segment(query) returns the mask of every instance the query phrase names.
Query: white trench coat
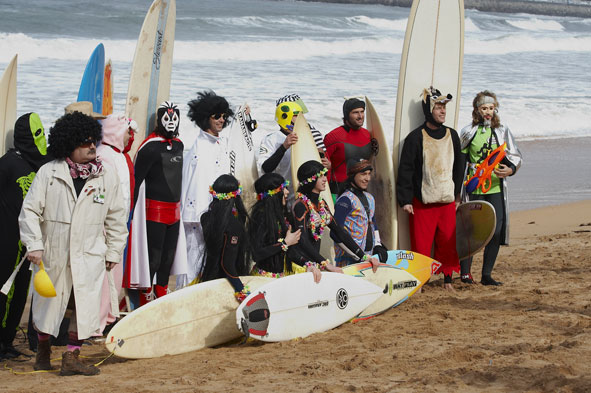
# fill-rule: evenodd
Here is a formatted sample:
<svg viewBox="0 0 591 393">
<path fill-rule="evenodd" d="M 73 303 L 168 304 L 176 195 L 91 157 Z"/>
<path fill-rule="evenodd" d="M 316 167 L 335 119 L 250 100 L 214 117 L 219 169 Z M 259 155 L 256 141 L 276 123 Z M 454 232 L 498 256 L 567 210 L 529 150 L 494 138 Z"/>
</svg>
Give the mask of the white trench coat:
<svg viewBox="0 0 591 393">
<path fill-rule="evenodd" d="M 55 287 L 57 296 L 52 298 L 44 298 L 35 291 L 33 295 L 33 323 L 39 331 L 56 336 L 67 307 L 72 287 L 75 299 L 78 337 L 84 339 L 97 334 L 100 327 L 100 315 L 101 292 L 106 269 L 105 261 L 120 262 L 127 239 L 126 209 L 117 174 L 111 167 L 105 165 L 103 175 L 88 179 L 78 197 L 76 193 L 67 163 L 63 160 L 54 160 L 40 168 L 23 203 L 19 219 L 21 240 L 29 251 L 43 250 L 43 261 L 45 268 Z"/>
</svg>

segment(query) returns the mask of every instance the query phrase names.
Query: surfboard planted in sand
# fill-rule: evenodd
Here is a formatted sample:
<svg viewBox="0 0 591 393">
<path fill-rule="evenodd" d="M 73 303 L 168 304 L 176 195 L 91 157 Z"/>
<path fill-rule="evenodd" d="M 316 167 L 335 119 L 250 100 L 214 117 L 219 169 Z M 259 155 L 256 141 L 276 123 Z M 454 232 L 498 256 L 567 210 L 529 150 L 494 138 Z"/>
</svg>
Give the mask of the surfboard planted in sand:
<svg viewBox="0 0 591 393">
<path fill-rule="evenodd" d="M 17 87 L 16 83 L 17 77 L 17 61 L 18 55 L 15 55 L 10 62 L 4 71 L 0 80 L 0 154 L 3 155 L 9 148 L 13 146 L 13 141 L 14 125 L 16 121 L 17 109 L 16 111 L 17 97 Z"/>
<path fill-rule="evenodd" d="M 365 99 L 366 107 L 365 111 L 366 119 L 366 126 L 370 133 L 372 138 L 377 140 L 379 148 L 377 156 L 373 160 L 374 169 L 372 172 L 372 177 L 367 190 L 374 196 L 376 205 L 375 215 L 380 234 L 380 238 L 387 247 L 395 247 L 398 229 L 397 222 L 397 211 L 395 203 L 395 180 L 392 159 L 387 139 L 382 127 L 378 114 L 370 99 L 366 95 Z"/>
<path fill-rule="evenodd" d="M 423 89 L 433 86 L 445 94 L 452 93 L 453 101 L 447 104 L 446 125 L 456 129 L 460 98 L 464 44 L 464 0 L 414 0 L 410 12 L 401 59 L 395 119 L 393 157 L 394 171 L 398 171 L 400 155 L 406 136 L 425 121 L 421 106 Z M 403 249 L 410 249 L 410 242 L 408 223 L 408 215 L 396 203 L 398 210 L 398 244 L 391 246 Z"/>
<path fill-rule="evenodd" d="M 230 162 L 230 174 L 238 179 L 243 188 L 242 198 L 248 211 L 256 201 L 256 195 L 254 187 L 254 183 L 258 178 L 253 138 L 248 123 L 251 117 L 245 113 L 247 105 L 245 102 L 236 112 L 235 117 L 230 126 L 228 137 L 229 154 Z"/>
<path fill-rule="evenodd" d="M 77 99 L 78 102 L 83 101 L 90 101 L 93 105 L 93 111 L 97 113 L 102 113 L 103 107 L 103 97 L 105 58 L 105 53 L 103 44 L 101 43 L 96 46 L 89 59 L 85 68 L 81 82 Z"/>
<path fill-rule="evenodd" d="M 155 114 L 158 107 L 162 102 L 169 100 L 176 18 L 176 0 L 154 0 L 144 20 L 139 36 L 134 56 L 126 101 L 126 115 L 136 121 L 138 125 L 138 132 L 142 137 L 136 138 L 129 154 L 133 157 L 143 139 L 155 129 Z"/>
</svg>

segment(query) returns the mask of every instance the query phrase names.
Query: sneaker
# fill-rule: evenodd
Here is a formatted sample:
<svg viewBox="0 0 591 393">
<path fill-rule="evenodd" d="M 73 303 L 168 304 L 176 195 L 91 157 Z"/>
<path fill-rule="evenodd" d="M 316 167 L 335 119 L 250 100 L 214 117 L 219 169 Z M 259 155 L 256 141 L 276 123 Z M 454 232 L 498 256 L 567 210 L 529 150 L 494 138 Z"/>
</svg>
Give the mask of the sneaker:
<svg viewBox="0 0 591 393">
<path fill-rule="evenodd" d="M 469 284 L 474 284 L 475 282 L 471 274 L 472 273 L 467 273 L 469 274 L 465 274 L 461 275 L 461 282 Z"/>
</svg>

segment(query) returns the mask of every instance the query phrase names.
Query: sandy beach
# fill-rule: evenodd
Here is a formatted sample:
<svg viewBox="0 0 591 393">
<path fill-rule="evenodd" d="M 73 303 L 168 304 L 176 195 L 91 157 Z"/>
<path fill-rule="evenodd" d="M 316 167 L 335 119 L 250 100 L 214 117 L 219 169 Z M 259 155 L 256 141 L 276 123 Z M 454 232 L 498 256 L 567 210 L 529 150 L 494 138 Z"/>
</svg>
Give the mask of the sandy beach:
<svg viewBox="0 0 591 393">
<path fill-rule="evenodd" d="M 427 284 L 423 293 L 416 295 L 400 306 L 370 320 L 354 324 L 348 323 L 328 332 L 289 342 L 266 344 L 255 341 L 228 344 L 182 355 L 144 360 L 127 360 L 110 357 L 101 366 L 101 375 L 93 377 L 60 377 L 55 373 L 15 373 L 32 371 L 33 360 L 5 362 L 2 372 L 2 390 L 6 392 L 112 392 L 221 392 L 267 391 L 288 392 L 474 392 L 586 392 L 591 390 L 591 378 L 588 373 L 591 356 L 591 310 L 590 285 L 591 199 L 562 205 L 513 212 L 511 227 L 511 245 L 501 249 L 494 273 L 505 285 L 497 288 L 463 284 L 457 278 L 454 282 L 456 292 L 451 294 L 443 290 L 441 278 Z M 109 355 L 102 345 L 95 344 L 82 348 L 87 362 L 98 362 Z M 476 258 L 473 269 L 475 278 L 480 279 L 481 258 Z M 19 349 L 29 352 L 20 332 L 16 341 Z M 58 359 L 66 347 L 54 347 L 54 358 Z"/>
</svg>

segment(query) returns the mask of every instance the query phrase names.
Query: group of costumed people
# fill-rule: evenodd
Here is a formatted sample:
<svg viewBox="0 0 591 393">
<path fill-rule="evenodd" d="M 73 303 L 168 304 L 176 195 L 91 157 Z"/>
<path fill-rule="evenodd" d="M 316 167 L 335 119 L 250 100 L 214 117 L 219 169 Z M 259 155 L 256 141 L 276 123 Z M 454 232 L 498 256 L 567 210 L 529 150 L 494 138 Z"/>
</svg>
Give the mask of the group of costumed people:
<svg viewBox="0 0 591 393">
<path fill-rule="evenodd" d="M 9 294 L 0 296 L 0 324 L 2 357 L 9 358 L 21 355 L 12 344 L 24 307 L 31 274 L 27 265 L 32 262 L 34 273 L 44 267 L 55 288 L 57 296 L 48 298 L 34 291 L 32 301 L 32 323 L 39 339 L 34 370 L 52 370 L 50 336 L 57 336 L 64 317 L 69 317 L 67 350 L 62 356 L 61 375 L 98 375 L 99 369 L 80 360 L 80 349 L 85 339 L 100 335 L 118 319 L 122 287 L 127 308 L 132 310 L 155 298 L 167 295 L 170 275 L 177 275 L 176 288 L 220 278 L 229 280 L 239 303 L 251 293 L 239 276 L 256 275 L 275 277 L 309 271 L 318 283 L 324 270 L 338 273 L 349 264 L 368 261 L 375 271 L 387 258 L 388 245 L 382 243 L 376 221 L 380 208 L 367 190 L 374 170 L 372 163 L 380 148 L 364 125 L 365 102 L 354 98 L 343 102 L 343 125 L 325 135 L 311 127 L 322 161 L 307 161 L 297 169 L 297 179 L 291 179 L 291 148 L 298 140 L 292 128 L 298 115 L 308 112 L 302 100 L 293 93 L 276 101 L 276 120 L 280 129 L 263 137 L 255 158 L 260 177 L 255 181 L 256 203 L 245 207 L 241 182 L 230 174 L 228 140 L 223 131 L 235 115 L 226 99 L 206 90 L 190 101 L 188 117 L 199 127 L 197 138 L 186 154 L 179 136 L 180 112 L 176 104 L 166 101 L 157 109 L 155 130 L 140 144 L 133 163 L 129 155 L 138 124 L 122 115 L 100 116 L 84 103 L 72 104 L 50 130 L 48 144 L 38 114 L 22 115 L 15 124 L 14 148 L 0 159 L 0 206 L 7 219 L 2 237 L 5 253 L 0 279 L 6 281 L 22 259 L 27 262 L 14 279 Z M 496 96 L 488 91 L 479 93 L 474 101 L 473 124 L 463 129 L 460 136 L 444 124 L 446 103 L 453 98 L 432 88 L 425 91 L 423 103 L 425 123 L 410 134 L 405 141 L 398 174 L 397 195 L 401 207 L 410 214 L 411 250 L 430 256 L 432 244 L 449 289 L 452 273 L 461 270 L 455 246 L 455 204 L 459 203 L 466 160 L 476 165 L 498 146 L 507 141 L 507 156 L 496 170 L 491 191 L 469 197 L 491 201 L 497 212 L 497 230 L 485 251 L 482 284 L 499 285 L 490 277 L 500 244 L 506 244 L 508 218 L 506 177 L 515 174 L 522 159 L 508 128 L 500 124 Z M 335 263 L 319 251 L 327 227 L 335 247 Z M 471 260 L 462 261 L 461 281 L 474 282 L 470 272 Z M 320 195 L 329 187 L 336 200 L 334 213 Z"/>
</svg>

